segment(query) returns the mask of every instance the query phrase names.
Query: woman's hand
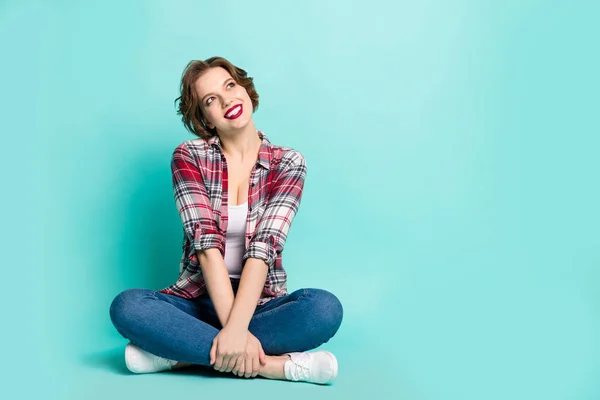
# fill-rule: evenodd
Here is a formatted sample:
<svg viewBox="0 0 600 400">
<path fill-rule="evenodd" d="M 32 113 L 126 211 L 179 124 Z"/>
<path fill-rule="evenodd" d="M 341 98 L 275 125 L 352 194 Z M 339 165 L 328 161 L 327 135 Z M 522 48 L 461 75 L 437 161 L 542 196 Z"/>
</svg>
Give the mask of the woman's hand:
<svg viewBox="0 0 600 400">
<path fill-rule="evenodd" d="M 210 361 L 211 365 L 214 364 L 214 369 L 223 372 L 231 372 L 240 357 L 243 358 L 247 346 L 249 330 L 245 329 L 228 328 L 227 326 L 221 330 L 214 339 L 210 353 Z"/>
<path fill-rule="evenodd" d="M 243 356 L 239 357 L 234 368 L 233 368 L 232 372 L 240 377 L 248 378 L 257 376 L 260 370 L 260 365 L 266 365 L 266 356 L 260 342 L 253 334 L 248 331 L 247 337 L 248 336 L 245 354 Z"/>
</svg>

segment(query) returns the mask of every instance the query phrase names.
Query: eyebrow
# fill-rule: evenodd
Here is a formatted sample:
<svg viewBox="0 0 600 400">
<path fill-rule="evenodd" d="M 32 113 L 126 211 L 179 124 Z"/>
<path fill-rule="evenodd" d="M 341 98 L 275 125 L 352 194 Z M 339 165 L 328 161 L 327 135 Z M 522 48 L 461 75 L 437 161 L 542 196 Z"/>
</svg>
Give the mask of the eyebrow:
<svg viewBox="0 0 600 400">
<path fill-rule="evenodd" d="M 205 98 L 210 95 L 215 93 L 213 92 L 211 92 L 202 97 L 201 102 L 204 103 Z M 224 86 L 229 80 L 233 80 L 233 78 L 228 78 L 223 82 L 222 86 Z"/>
</svg>

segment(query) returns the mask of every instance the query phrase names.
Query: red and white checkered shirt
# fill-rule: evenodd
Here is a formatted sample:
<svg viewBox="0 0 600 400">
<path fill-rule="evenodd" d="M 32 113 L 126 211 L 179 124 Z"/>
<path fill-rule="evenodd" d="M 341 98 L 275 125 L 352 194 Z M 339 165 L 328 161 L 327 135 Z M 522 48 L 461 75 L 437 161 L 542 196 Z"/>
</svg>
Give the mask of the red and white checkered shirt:
<svg viewBox="0 0 600 400">
<path fill-rule="evenodd" d="M 228 223 L 228 174 L 226 161 L 222 151 L 220 139 L 216 135 L 207 140 L 197 139 L 185 141 L 176 148 L 172 156 L 171 167 L 175 202 L 183 224 L 183 253 L 180 262 L 180 275 L 175 283 L 159 291 L 189 299 L 196 298 L 207 291 L 196 252 L 210 248 L 217 248 L 225 257 L 225 241 Z M 249 183 L 248 212 L 246 223 L 245 251 L 242 263 L 248 258 L 256 258 L 264 260 L 268 266 L 267 278 L 257 305 L 263 304 L 272 299 L 287 294 L 286 273 L 283 267 L 281 254 L 293 219 L 299 208 L 306 174 L 305 160 L 302 154 L 294 149 L 272 145 L 262 130 L 257 132 L 262 141 L 257 161 L 252 170 Z"/>
</svg>

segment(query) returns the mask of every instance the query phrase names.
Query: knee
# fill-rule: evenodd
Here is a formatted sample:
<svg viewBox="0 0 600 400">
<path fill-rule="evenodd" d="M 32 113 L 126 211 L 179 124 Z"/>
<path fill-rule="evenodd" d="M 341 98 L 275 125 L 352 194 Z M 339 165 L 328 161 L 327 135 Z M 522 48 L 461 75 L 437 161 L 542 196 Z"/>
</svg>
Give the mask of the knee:
<svg viewBox="0 0 600 400">
<path fill-rule="evenodd" d="M 135 315 L 140 311 L 140 303 L 144 297 L 147 297 L 149 293 L 154 292 L 147 289 L 128 289 L 118 294 L 113 300 L 110 306 L 109 312 L 112 323 L 119 330 L 130 324 L 132 320 L 136 318 Z"/>
<path fill-rule="evenodd" d="M 343 307 L 339 299 L 333 293 L 320 289 L 308 289 L 309 295 L 312 299 L 314 303 L 315 316 L 319 319 L 320 325 L 328 331 L 331 337 L 335 334 L 341 325 L 343 318 Z"/>
</svg>

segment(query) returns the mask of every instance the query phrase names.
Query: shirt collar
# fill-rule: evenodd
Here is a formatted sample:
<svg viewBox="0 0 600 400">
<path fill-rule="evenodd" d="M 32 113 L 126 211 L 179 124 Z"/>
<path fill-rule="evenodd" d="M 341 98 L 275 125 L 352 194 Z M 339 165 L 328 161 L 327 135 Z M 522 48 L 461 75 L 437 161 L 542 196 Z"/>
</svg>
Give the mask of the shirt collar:
<svg viewBox="0 0 600 400">
<path fill-rule="evenodd" d="M 272 145 L 266 136 L 264 132 L 257 130 L 258 135 L 262 140 L 261 146 L 259 150 L 257 163 L 269 171 L 270 165 L 272 150 L 271 152 Z M 208 144 L 211 146 L 215 146 L 222 152 L 221 142 L 217 134 L 208 139 Z"/>
</svg>

